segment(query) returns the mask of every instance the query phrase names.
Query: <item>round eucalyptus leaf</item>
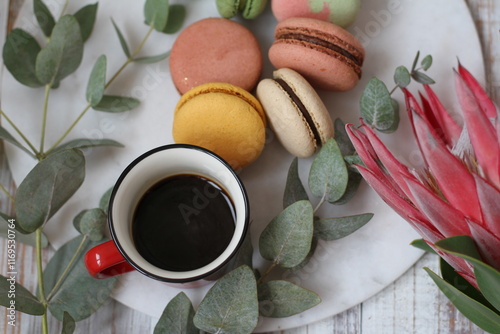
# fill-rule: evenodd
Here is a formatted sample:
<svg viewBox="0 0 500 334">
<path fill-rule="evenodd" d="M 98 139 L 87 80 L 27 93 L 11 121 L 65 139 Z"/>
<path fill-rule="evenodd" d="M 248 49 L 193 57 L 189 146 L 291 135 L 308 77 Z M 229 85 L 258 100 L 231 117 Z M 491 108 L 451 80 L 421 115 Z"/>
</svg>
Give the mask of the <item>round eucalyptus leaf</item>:
<svg viewBox="0 0 500 334">
<path fill-rule="evenodd" d="M 50 37 L 53 29 L 55 25 L 55 20 L 52 14 L 46 5 L 40 0 L 33 0 L 33 7 L 35 16 L 38 23 L 45 36 Z"/>
<path fill-rule="evenodd" d="M 1 305 L 7 308 L 11 307 L 16 311 L 32 315 L 41 315 L 45 313 L 45 308 L 41 302 L 30 291 L 20 284 L 16 282 L 16 276 L 7 276 L 7 277 L 0 275 L 0 305 Z"/>
<path fill-rule="evenodd" d="M 90 4 L 83 7 L 74 14 L 74 16 L 79 23 L 82 39 L 85 42 L 90 36 L 94 27 L 98 6 L 97 2 L 94 4 Z"/>
<path fill-rule="evenodd" d="M 191 302 L 184 292 L 180 292 L 168 303 L 154 329 L 154 334 L 178 334 L 182 333 L 187 334 L 199 334 L 199 330 L 194 325 L 193 320 L 195 312 Z"/>
<path fill-rule="evenodd" d="M 408 70 L 405 66 L 400 66 L 396 68 L 394 75 L 394 81 L 398 86 L 402 88 L 406 87 L 410 84 L 411 80 L 411 76 L 409 71 Z"/>
<path fill-rule="evenodd" d="M 294 157 L 288 171 L 286 184 L 284 193 L 283 202 L 283 207 L 285 208 L 299 200 L 307 200 L 309 199 L 306 191 L 299 176 L 298 167 L 298 159 Z"/>
<path fill-rule="evenodd" d="M 367 224 L 373 216 L 372 212 L 358 215 L 341 217 L 337 217 L 322 219 L 318 219 L 314 221 L 314 234 L 319 238 L 323 240 L 328 240 L 328 241 L 341 239 L 353 233 L 363 226 Z"/>
<path fill-rule="evenodd" d="M 360 108 L 362 116 L 368 124 L 373 126 L 379 130 L 384 130 L 389 128 L 393 125 L 394 111 L 389 92 L 386 85 L 380 80 L 376 78 L 371 78 L 364 90 L 360 100 Z"/>
<path fill-rule="evenodd" d="M 86 210 L 80 218 L 79 222 L 81 233 L 88 236 L 90 240 L 95 241 L 99 241 L 103 239 L 104 235 L 104 230 L 106 226 L 107 222 L 107 215 L 102 209 L 96 208 L 97 209 Z"/>
<path fill-rule="evenodd" d="M 106 79 L 107 59 L 105 55 L 101 55 L 96 61 L 90 75 L 87 86 L 86 93 L 86 99 L 92 106 L 96 106 L 101 100 L 104 94 Z"/>
</svg>

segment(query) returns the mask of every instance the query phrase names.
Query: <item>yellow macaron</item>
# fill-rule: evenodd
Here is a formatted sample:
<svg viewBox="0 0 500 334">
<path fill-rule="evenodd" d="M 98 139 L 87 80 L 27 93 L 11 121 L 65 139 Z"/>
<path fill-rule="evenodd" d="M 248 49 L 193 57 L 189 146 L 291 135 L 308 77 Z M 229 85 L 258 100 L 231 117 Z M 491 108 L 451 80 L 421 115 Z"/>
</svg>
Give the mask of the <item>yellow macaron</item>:
<svg viewBox="0 0 500 334">
<path fill-rule="evenodd" d="M 224 159 L 236 170 L 243 168 L 255 161 L 262 151 L 265 143 L 265 136 L 266 118 L 260 102 L 251 94 L 242 88 L 226 83 L 206 83 L 191 89 L 182 96 L 175 109 L 173 124 L 173 138 L 175 142 L 200 146 L 212 151 Z"/>
</svg>

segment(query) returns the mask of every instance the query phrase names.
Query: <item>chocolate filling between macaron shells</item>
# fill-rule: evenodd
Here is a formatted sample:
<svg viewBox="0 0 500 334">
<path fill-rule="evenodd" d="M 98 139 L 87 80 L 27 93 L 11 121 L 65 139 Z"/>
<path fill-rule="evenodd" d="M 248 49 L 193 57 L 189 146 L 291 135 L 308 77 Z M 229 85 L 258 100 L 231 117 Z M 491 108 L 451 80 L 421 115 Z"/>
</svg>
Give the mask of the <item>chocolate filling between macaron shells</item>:
<svg viewBox="0 0 500 334">
<path fill-rule="evenodd" d="M 277 32 L 275 37 L 277 42 L 289 43 L 291 44 L 303 42 L 307 45 L 312 45 L 321 47 L 321 48 L 338 55 L 347 60 L 346 65 L 349 65 L 356 73 L 361 78 L 361 68 L 364 58 L 362 54 L 353 46 L 335 36 L 328 35 L 323 32 L 310 29 L 305 30 L 301 29 L 288 28 L 283 31 Z M 329 40 L 336 40 L 337 44 L 331 41 Z"/>
<path fill-rule="evenodd" d="M 315 123 L 310 114 L 305 107 L 300 99 L 295 93 L 291 87 L 282 79 L 274 79 L 288 95 L 292 101 L 297 107 L 303 116 L 312 132 L 317 146 L 322 146 L 322 140 L 318 130 Z"/>
</svg>

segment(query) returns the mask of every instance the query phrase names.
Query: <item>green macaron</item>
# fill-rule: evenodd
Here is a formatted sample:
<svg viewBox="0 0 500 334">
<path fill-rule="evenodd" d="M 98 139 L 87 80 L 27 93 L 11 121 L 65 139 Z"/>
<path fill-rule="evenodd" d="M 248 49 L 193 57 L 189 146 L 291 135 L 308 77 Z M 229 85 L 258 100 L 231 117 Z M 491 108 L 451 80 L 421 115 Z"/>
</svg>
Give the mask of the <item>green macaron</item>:
<svg viewBox="0 0 500 334">
<path fill-rule="evenodd" d="M 246 19 L 253 19 L 259 16 L 265 9 L 267 5 L 267 0 L 216 0 L 216 6 L 219 13 L 222 17 L 227 18 L 232 18 L 240 12 L 242 16 Z"/>
</svg>

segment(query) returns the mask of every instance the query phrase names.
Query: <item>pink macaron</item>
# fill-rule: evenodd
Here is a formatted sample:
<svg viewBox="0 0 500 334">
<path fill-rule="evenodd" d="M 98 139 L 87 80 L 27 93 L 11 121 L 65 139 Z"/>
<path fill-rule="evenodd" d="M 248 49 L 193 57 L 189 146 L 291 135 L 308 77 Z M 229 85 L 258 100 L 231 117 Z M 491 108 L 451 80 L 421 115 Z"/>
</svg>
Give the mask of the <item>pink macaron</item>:
<svg viewBox="0 0 500 334">
<path fill-rule="evenodd" d="M 275 40 L 269 50 L 269 59 L 276 68 L 290 68 L 300 73 L 317 89 L 332 91 L 346 91 L 351 89 L 357 84 L 361 77 L 363 63 L 365 55 L 365 51 L 360 41 L 353 35 L 339 26 L 329 22 L 308 18 L 289 18 L 279 23 L 275 30 Z"/>
<path fill-rule="evenodd" d="M 211 82 L 220 82 L 229 83 L 249 91 L 254 89 L 260 78 L 263 62 L 261 48 L 256 38 L 250 30 L 235 21 L 223 18 L 207 18 L 196 22 L 187 27 L 179 34 L 172 47 L 169 60 L 171 77 L 176 88 L 182 94 L 199 85 Z"/>
</svg>

